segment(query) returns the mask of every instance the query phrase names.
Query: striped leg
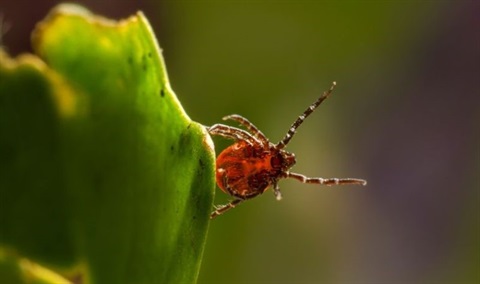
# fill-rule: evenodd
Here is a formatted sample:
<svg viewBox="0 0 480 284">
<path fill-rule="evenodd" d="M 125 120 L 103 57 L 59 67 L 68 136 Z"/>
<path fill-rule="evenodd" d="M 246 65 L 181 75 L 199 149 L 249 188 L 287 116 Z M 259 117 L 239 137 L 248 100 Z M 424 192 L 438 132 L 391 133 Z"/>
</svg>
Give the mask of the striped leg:
<svg viewBox="0 0 480 284">
<path fill-rule="evenodd" d="M 310 178 L 300 174 L 295 173 L 287 172 L 285 177 L 288 178 L 293 178 L 298 180 L 303 183 L 315 184 L 328 185 L 326 186 L 339 185 L 346 185 L 350 184 L 359 185 L 363 185 L 363 186 L 367 184 L 367 181 L 362 179 L 350 178 L 325 178 L 327 179 L 321 178 Z"/>
<path fill-rule="evenodd" d="M 216 210 L 211 213 L 210 218 L 211 219 L 213 219 L 220 215 L 224 214 L 227 211 L 231 209 L 236 207 L 239 204 L 245 200 L 241 199 L 234 199 L 229 203 L 225 205 L 217 207 L 216 206 Z"/>
<path fill-rule="evenodd" d="M 242 116 L 235 114 L 234 114 L 223 117 L 223 120 L 229 120 L 227 119 L 233 120 L 239 123 L 249 130 L 250 134 L 251 132 L 254 137 L 256 137 L 263 143 L 264 147 L 268 147 L 270 143 L 267 137 L 252 123 L 247 119 Z"/>
<path fill-rule="evenodd" d="M 312 104 L 304 111 L 302 115 L 299 116 L 296 120 L 291 126 L 287 133 L 281 141 L 277 144 L 277 148 L 279 149 L 283 149 L 289 142 L 296 132 L 296 130 L 313 111 L 331 94 L 333 90 L 336 85 L 336 82 L 333 82 L 332 85 L 329 90 L 325 92 Z"/>
<path fill-rule="evenodd" d="M 257 145 L 261 145 L 261 142 L 256 138 L 246 131 L 241 129 L 221 124 L 216 124 L 212 126 L 207 128 L 208 132 L 212 135 L 217 135 L 230 139 L 237 140 L 242 140 L 246 142 L 250 145 L 252 146 Z"/>
</svg>

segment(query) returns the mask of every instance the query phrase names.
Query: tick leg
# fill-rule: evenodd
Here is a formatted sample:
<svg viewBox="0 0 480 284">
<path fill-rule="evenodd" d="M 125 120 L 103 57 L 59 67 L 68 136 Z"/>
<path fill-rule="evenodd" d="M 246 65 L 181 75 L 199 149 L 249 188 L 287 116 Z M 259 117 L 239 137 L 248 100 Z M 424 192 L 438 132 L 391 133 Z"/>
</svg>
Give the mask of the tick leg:
<svg viewBox="0 0 480 284">
<path fill-rule="evenodd" d="M 291 126 L 287 133 L 281 141 L 277 144 L 277 148 L 279 149 L 283 149 L 289 142 L 296 132 L 296 130 L 313 111 L 331 94 L 333 90 L 336 85 L 336 82 L 333 82 L 329 90 L 324 92 L 319 98 L 304 111 L 302 115 L 299 116 L 296 120 Z"/>
<path fill-rule="evenodd" d="M 252 123 L 247 119 L 242 116 L 235 114 L 234 114 L 223 117 L 223 120 L 229 120 L 227 119 L 233 120 L 239 123 L 249 130 L 253 135 L 255 137 L 256 137 L 263 143 L 264 147 L 268 147 L 270 143 L 267 137 Z"/>
<path fill-rule="evenodd" d="M 285 177 L 288 178 L 293 178 L 298 180 L 303 183 L 317 184 L 328 185 L 326 186 L 339 185 L 345 185 L 349 184 L 360 185 L 366 185 L 367 181 L 362 179 L 350 178 L 317 178 L 319 177 L 314 178 L 310 178 L 300 174 L 295 173 L 287 172 Z"/>
<path fill-rule="evenodd" d="M 280 201 L 282 199 L 282 195 L 277 181 L 276 181 L 272 184 L 274 185 L 273 187 L 273 191 L 277 201 Z"/>
<path fill-rule="evenodd" d="M 239 204 L 245 200 L 241 199 L 235 199 L 228 203 L 228 204 L 217 207 L 216 206 L 216 210 L 211 213 L 210 218 L 211 219 L 213 219 L 220 215 L 224 214 L 227 211 L 231 209 L 236 207 Z"/>
<path fill-rule="evenodd" d="M 210 127 L 207 127 L 208 132 L 213 135 L 217 135 L 230 139 L 237 140 L 235 141 L 241 140 L 246 142 L 250 145 L 252 146 L 257 145 L 262 145 L 260 141 L 249 133 L 247 131 L 237 128 L 221 124 L 216 124 Z"/>
</svg>

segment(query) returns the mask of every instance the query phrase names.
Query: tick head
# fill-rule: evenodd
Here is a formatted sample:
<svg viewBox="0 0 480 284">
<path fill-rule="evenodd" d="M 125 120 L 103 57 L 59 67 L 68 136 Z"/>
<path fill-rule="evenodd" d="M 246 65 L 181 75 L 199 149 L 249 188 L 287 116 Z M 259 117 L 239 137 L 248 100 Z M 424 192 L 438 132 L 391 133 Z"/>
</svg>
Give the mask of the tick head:
<svg viewBox="0 0 480 284">
<path fill-rule="evenodd" d="M 283 169 L 286 171 L 287 170 L 294 166 L 296 163 L 295 155 L 292 153 L 286 151 L 282 151 L 281 154 L 284 161 Z"/>
<path fill-rule="evenodd" d="M 292 167 L 296 162 L 294 154 L 286 151 L 281 150 L 271 157 L 270 163 L 272 167 L 273 168 L 279 172 L 279 173 L 288 171 L 288 169 Z"/>
</svg>

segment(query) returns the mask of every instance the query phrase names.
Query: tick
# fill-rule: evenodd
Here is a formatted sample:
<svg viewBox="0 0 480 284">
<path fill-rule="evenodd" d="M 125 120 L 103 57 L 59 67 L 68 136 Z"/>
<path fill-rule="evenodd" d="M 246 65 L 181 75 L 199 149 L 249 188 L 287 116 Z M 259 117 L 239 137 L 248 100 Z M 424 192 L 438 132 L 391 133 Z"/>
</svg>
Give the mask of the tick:
<svg viewBox="0 0 480 284">
<path fill-rule="evenodd" d="M 226 116 L 222 120 L 232 120 L 237 122 L 247 130 L 221 124 L 216 124 L 208 128 L 209 134 L 218 135 L 235 141 L 235 143 L 223 150 L 217 158 L 216 163 L 216 181 L 221 190 L 235 198 L 226 205 L 216 207 L 216 210 L 212 212 L 210 218 L 212 219 L 235 207 L 246 200 L 256 197 L 266 191 L 269 187 L 273 187 L 273 192 L 277 200 L 281 200 L 282 196 L 278 184 L 279 179 L 292 178 L 304 183 L 326 185 L 344 185 L 348 184 L 361 185 L 366 185 L 367 180 L 352 178 L 331 178 L 309 177 L 289 171 L 296 163 L 295 154 L 284 150 L 295 134 L 297 129 L 305 120 L 332 92 L 337 83 L 333 82 L 329 90 L 325 92 L 298 117 L 280 142 L 274 144 L 253 124 L 242 116 L 234 114 Z"/>
</svg>

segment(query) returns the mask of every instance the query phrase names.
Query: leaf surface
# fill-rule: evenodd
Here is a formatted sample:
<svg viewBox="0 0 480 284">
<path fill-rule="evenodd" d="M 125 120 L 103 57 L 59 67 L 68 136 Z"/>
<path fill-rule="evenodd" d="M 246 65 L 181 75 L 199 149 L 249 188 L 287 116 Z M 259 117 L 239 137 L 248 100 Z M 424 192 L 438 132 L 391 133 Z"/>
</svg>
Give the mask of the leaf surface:
<svg viewBox="0 0 480 284">
<path fill-rule="evenodd" d="M 26 258 L 70 280 L 92 283 L 192 283 L 197 277 L 207 231 L 214 187 L 214 151 L 208 135 L 202 126 L 187 116 L 170 87 L 161 53 L 150 26 L 142 13 L 118 22 L 99 17 L 78 6 L 65 4 L 57 7 L 37 27 L 32 36 L 34 49 L 39 58 L 32 55 L 12 59 L 2 52 L 0 57 L 0 263 L 7 263 L 5 255 L 19 259 Z"/>
</svg>

